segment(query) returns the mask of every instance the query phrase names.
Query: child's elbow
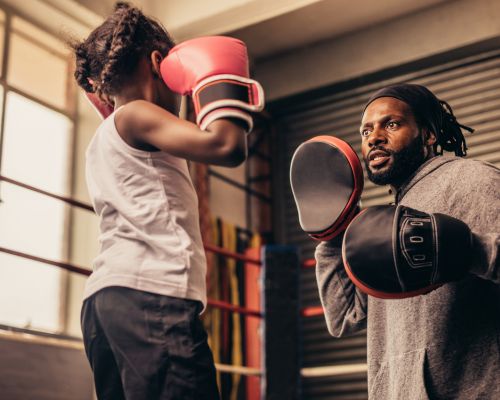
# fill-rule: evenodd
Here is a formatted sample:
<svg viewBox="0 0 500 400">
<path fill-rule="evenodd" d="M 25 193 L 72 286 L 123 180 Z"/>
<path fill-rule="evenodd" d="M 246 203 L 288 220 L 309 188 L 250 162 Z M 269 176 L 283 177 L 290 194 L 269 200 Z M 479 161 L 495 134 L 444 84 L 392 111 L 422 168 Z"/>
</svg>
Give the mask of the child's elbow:
<svg viewBox="0 0 500 400">
<path fill-rule="evenodd" d="M 221 166 L 232 167 L 236 167 L 243 163 L 247 157 L 247 138 L 245 133 L 242 128 L 229 121 L 223 120 L 215 120 L 209 127 L 211 148 L 211 152 L 214 158 L 213 162 Z"/>
<path fill-rule="evenodd" d="M 236 167 L 242 164 L 246 160 L 247 156 L 247 150 L 245 146 L 238 144 L 237 145 L 227 146 L 222 150 L 221 159 L 222 157 L 222 165 L 229 167 Z"/>
</svg>

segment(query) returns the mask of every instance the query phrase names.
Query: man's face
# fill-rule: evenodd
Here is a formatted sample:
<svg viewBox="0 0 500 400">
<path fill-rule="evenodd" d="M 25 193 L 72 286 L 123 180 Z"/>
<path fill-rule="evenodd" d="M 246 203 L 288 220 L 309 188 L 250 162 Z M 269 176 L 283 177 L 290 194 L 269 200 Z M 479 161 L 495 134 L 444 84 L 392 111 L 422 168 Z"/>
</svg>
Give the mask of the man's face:
<svg viewBox="0 0 500 400">
<path fill-rule="evenodd" d="M 362 153 L 369 179 L 376 184 L 381 185 L 389 184 L 397 187 L 403 183 L 424 161 L 429 153 L 424 145 L 424 141 L 421 129 L 418 127 L 411 109 L 406 103 L 391 97 L 381 97 L 369 104 L 364 113 L 361 124 L 360 131 L 362 138 Z"/>
</svg>

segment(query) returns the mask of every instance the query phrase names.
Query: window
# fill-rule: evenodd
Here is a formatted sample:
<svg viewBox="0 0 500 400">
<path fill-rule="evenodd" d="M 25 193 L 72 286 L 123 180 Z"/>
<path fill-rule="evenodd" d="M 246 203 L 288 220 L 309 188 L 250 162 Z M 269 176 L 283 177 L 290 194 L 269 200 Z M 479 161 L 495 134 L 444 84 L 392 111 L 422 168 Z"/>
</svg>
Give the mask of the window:
<svg viewBox="0 0 500 400">
<path fill-rule="evenodd" d="M 7 53 L 0 51 L 6 73 L 1 75 L 1 108 L 3 123 L 0 133 L 0 174 L 16 181 L 50 192 L 66 196 L 70 195 L 74 125 L 71 99 L 74 93 L 70 67 L 70 54 L 64 43 L 21 18 L 1 12 L 1 27 L 2 49 L 8 49 Z M 64 286 L 64 272 L 58 268 L 25 258 L 0 252 L 0 324 L 29 328 L 51 332 L 60 332 L 64 324 L 61 298 Z M 66 203 L 0 180 L 0 247 L 35 256 L 53 260 L 63 260 L 67 258 L 67 239 L 69 208 Z"/>
</svg>

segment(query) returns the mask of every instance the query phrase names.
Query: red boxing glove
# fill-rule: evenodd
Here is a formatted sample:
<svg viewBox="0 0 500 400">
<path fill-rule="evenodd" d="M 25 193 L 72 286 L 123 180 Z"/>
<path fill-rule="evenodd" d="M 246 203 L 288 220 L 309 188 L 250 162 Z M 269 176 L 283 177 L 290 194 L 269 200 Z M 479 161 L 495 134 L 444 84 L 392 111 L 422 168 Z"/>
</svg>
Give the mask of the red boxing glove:
<svg viewBox="0 0 500 400">
<path fill-rule="evenodd" d="M 172 48 L 161 64 L 160 68 L 162 77 L 167 86 L 174 92 L 192 96 L 195 108 L 197 124 L 204 130 L 214 120 L 222 118 L 238 118 L 245 122 L 249 133 L 254 125 L 250 112 L 257 112 L 262 110 L 264 106 L 264 92 L 261 86 L 257 81 L 249 79 L 248 58 L 246 47 L 243 42 L 235 38 L 220 36 L 212 36 L 193 39 L 182 43 Z"/>
</svg>

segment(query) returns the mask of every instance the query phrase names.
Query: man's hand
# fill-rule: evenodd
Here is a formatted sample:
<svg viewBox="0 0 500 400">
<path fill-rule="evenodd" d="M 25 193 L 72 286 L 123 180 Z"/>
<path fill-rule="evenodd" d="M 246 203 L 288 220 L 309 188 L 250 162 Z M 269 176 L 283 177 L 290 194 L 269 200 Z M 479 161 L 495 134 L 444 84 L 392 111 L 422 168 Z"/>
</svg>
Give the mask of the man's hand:
<svg viewBox="0 0 500 400">
<path fill-rule="evenodd" d="M 344 234 L 342 253 L 345 269 L 354 284 L 366 293 L 375 297 L 388 299 L 410 297 L 430 292 L 445 283 L 461 279 L 465 275 L 472 250 L 472 235 L 468 226 L 458 219 L 442 214 L 429 214 L 400 205 L 371 207 L 361 211 L 352 221 Z"/>
</svg>

